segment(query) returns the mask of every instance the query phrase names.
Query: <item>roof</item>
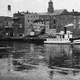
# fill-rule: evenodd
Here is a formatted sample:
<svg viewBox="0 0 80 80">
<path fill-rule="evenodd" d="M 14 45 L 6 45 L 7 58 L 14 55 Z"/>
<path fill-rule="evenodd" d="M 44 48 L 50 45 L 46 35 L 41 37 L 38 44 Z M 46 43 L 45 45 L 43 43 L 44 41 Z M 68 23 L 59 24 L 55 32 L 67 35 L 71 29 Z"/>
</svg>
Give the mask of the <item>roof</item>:
<svg viewBox="0 0 80 80">
<path fill-rule="evenodd" d="M 54 10 L 54 12 L 52 13 L 44 12 L 46 13 L 38 13 L 41 15 L 59 15 L 64 14 L 69 12 L 65 9 L 60 9 L 58 10 Z"/>
<path fill-rule="evenodd" d="M 68 11 L 65 9 L 58 9 L 60 10 L 55 10 L 54 13 L 54 15 L 58 15 L 67 13 Z"/>
</svg>

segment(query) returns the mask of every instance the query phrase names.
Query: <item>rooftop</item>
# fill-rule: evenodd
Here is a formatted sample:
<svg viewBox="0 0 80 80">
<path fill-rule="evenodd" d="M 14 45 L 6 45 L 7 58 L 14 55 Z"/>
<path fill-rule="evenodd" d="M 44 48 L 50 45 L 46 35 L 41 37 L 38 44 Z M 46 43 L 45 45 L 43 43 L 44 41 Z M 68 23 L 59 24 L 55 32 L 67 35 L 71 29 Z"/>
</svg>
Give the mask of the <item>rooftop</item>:
<svg viewBox="0 0 80 80">
<path fill-rule="evenodd" d="M 41 15 L 60 15 L 64 14 L 67 15 L 65 14 L 74 15 L 72 14 L 76 15 L 80 15 L 80 12 L 78 12 L 74 11 L 70 12 L 65 9 L 60 9 L 58 10 L 54 10 L 54 12 L 52 13 L 47 12 L 41 13 L 38 14 Z"/>
</svg>

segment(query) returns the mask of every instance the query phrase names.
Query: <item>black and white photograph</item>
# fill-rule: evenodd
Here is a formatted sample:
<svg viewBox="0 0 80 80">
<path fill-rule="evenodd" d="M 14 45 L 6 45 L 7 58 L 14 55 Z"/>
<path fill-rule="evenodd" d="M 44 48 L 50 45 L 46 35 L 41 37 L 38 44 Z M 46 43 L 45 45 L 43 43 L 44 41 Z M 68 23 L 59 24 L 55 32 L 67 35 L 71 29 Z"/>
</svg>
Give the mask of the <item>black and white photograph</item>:
<svg viewBox="0 0 80 80">
<path fill-rule="evenodd" d="M 78 0 L 0 0 L 1 1 L 0 4 L 0 80 L 80 80 L 80 1 Z"/>
</svg>

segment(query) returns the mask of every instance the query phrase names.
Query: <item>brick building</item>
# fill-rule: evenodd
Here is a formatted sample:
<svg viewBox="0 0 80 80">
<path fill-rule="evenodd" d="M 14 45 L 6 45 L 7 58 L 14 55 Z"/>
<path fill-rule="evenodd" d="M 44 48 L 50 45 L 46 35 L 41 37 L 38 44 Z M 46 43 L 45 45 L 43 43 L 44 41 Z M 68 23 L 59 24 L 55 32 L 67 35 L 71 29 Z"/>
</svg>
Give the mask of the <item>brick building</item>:
<svg viewBox="0 0 80 80">
<path fill-rule="evenodd" d="M 34 23 L 35 20 L 39 19 L 39 15 L 37 13 L 33 13 L 26 11 L 28 12 L 19 12 L 14 14 L 13 17 L 14 15 L 13 19 L 14 23 L 13 22 L 14 31 L 14 35 L 15 37 L 19 37 L 25 35 L 23 36 L 30 35 L 30 33 L 33 29 Z"/>
<path fill-rule="evenodd" d="M 46 24 L 44 20 L 37 19 L 39 20 L 35 20 L 33 23 L 33 27 L 35 34 L 41 35 L 45 34 L 46 30 L 46 27 L 50 27 L 49 26 L 46 21 Z"/>
<path fill-rule="evenodd" d="M 4 16 L 0 16 L 0 38 L 10 37 L 13 36 L 13 32 L 12 21 L 12 17 Z"/>
<path fill-rule="evenodd" d="M 19 37 L 24 35 L 24 27 L 25 27 L 24 23 L 25 25 L 24 21 L 25 23 L 24 16 L 24 12 L 17 12 L 19 13 L 15 13 L 13 16 L 13 20 L 14 24 L 13 22 L 14 31 L 14 35 L 15 37 Z"/>
<path fill-rule="evenodd" d="M 54 9 L 52 0 L 50 0 L 48 4 L 48 11 L 44 13 L 40 13 L 39 16 L 40 19 L 44 19 L 46 23 L 47 20 L 49 23 L 49 28 L 47 28 L 48 32 L 48 34 L 49 34 L 53 35 L 54 33 L 59 32 L 62 30 L 64 30 L 64 26 L 72 23 L 73 24 L 75 25 L 73 26 L 69 26 L 67 29 L 70 31 L 72 31 L 74 36 L 78 35 L 76 36 L 80 35 L 80 12 L 73 11 L 75 10 L 73 8 L 72 12 L 67 11 L 66 9 L 62 9 L 56 10 Z"/>
<path fill-rule="evenodd" d="M 52 0 L 50 0 L 48 4 L 48 9 L 47 9 L 48 11 L 44 13 L 31 13 L 27 11 L 28 12 L 19 12 L 14 14 L 14 18 L 16 18 L 14 22 L 14 35 L 18 36 L 22 36 L 24 34 L 25 36 L 31 34 L 29 33 L 33 30 L 33 26 L 35 25 L 39 28 L 36 29 L 40 28 L 38 26 L 42 24 L 38 23 L 40 24 L 36 23 L 33 23 L 34 21 L 39 19 L 44 21 L 44 24 L 42 25 L 47 25 L 45 28 L 45 33 L 50 35 L 54 35 L 56 33 L 64 30 L 64 26 L 68 25 L 69 24 L 74 24 L 74 26 L 71 26 L 67 27 L 67 30 L 73 32 L 74 37 L 75 36 L 78 35 L 76 36 L 80 35 L 80 12 L 78 12 L 74 11 L 74 9 L 70 12 L 65 9 L 61 9 L 57 10 L 54 9 Z"/>
<path fill-rule="evenodd" d="M 33 28 L 33 24 L 35 24 L 33 22 L 38 19 L 39 19 L 39 15 L 37 13 L 33 13 L 27 12 L 25 14 L 25 29 L 24 33 L 25 35 L 29 35 Z"/>
</svg>

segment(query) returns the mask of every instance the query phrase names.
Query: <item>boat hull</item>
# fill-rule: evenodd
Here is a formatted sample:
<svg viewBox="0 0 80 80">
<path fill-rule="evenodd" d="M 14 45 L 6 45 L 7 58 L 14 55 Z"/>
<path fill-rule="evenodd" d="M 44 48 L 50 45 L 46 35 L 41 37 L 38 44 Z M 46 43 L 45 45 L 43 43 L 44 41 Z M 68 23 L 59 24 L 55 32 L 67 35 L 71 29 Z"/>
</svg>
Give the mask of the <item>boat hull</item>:
<svg viewBox="0 0 80 80">
<path fill-rule="evenodd" d="M 44 41 L 44 44 L 79 44 L 80 46 L 80 41 L 74 41 L 72 42 L 67 40 L 65 41 L 46 41 L 48 40 Z"/>
<path fill-rule="evenodd" d="M 80 40 L 75 40 L 74 39 L 73 44 L 80 44 Z"/>
<path fill-rule="evenodd" d="M 70 44 L 72 42 L 69 41 L 65 42 L 67 41 L 63 42 L 55 41 L 44 41 L 44 43 L 49 44 Z"/>
<path fill-rule="evenodd" d="M 44 43 L 49 44 L 70 44 L 72 42 L 66 39 L 60 40 L 55 39 L 57 40 L 53 39 L 46 39 L 44 42 Z"/>
</svg>

